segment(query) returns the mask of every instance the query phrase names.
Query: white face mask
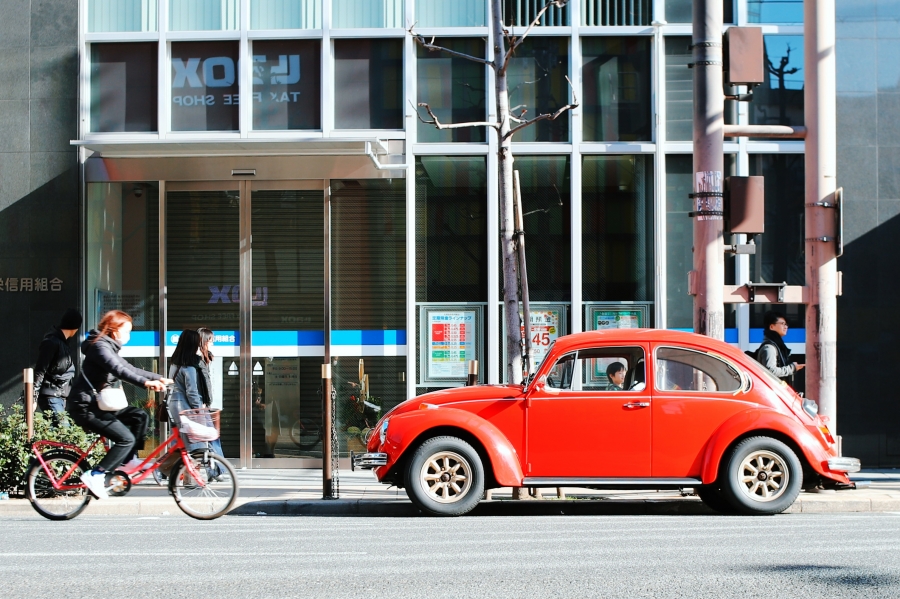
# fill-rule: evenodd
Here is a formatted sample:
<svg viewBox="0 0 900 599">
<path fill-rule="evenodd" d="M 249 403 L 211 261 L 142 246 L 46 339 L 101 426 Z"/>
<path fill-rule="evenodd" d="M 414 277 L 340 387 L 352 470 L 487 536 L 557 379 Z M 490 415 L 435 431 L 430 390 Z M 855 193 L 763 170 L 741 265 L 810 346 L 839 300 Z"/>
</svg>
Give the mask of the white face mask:
<svg viewBox="0 0 900 599">
<path fill-rule="evenodd" d="M 117 341 L 122 345 L 126 345 L 130 339 L 130 335 L 132 328 L 132 324 L 127 322 L 126 322 L 115 332 L 114 336 Z"/>
</svg>

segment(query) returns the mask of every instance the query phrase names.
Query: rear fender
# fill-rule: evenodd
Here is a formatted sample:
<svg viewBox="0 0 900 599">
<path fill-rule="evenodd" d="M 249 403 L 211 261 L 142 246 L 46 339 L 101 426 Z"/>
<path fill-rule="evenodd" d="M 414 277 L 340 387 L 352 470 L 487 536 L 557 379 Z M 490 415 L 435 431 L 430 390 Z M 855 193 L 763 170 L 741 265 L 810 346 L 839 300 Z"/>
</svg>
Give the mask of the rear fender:
<svg viewBox="0 0 900 599">
<path fill-rule="evenodd" d="M 415 410 L 391 417 L 386 439 L 380 450 L 388 454 L 388 461 L 386 465 L 376 469 L 376 474 L 380 479 L 390 471 L 408 452 L 415 450 L 423 439 L 430 438 L 429 431 L 438 428 L 453 427 L 467 432 L 477 439 L 484 449 L 496 482 L 501 486 L 517 487 L 522 485 L 523 475 L 518 453 L 502 432 L 490 422 L 470 412 L 453 408 L 440 407 L 435 409 Z"/>
<path fill-rule="evenodd" d="M 829 471 L 827 467 L 827 460 L 837 455 L 800 423 L 776 411 L 763 411 L 752 409 L 735 415 L 723 424 L 714 434 L 707 445 L 704 453 L 701 479 L 704 484 L 712 484 L 717 478 L 721 464 L 731 446 L 740 438 L 751 436 L 779 436 L 789 439 L 802 453 L 801 457 L 817 473 L 828 478 L 842 481 L 846 480 L 846 475 Z"/>
</svg>

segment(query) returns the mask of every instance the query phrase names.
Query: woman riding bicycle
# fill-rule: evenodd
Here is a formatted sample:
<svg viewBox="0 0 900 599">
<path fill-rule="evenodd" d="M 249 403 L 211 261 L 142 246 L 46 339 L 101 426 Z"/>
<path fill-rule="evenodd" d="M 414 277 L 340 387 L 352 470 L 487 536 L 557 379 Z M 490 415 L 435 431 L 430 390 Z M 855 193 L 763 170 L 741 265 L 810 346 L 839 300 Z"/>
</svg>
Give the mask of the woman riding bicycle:
<svg viewBox="0 0 900 599">
<path fill-rule="evenodd" d="M 105 437 L 114 444 L 102 460 L 90 471 L 82 473 L 80 479 L 99 500 L 108 497 L 105 483 L 106 473 L 114 471 L 133 453 L 143 448 L 149 421 L 148 415 L 141 409 L 130 406 L 114 412 L 100 409 L 96 396 L 102 389 L 115 385 L 120 379 L 139 387 L 161 392 L 172 381 L 152 372 L 145 371 L 132 365 L 119 356 L 122 345 L 128 342 L 132 328 L 132 318 L 125 312 L 114 310 L 104 314 L 98 325 L 98 329 L 90 331 L 81 348 L 84 355 L 81 376 L 77 378 L 66 402 L 66 409 L 74 423 L 86 430 Z"/>
</svg>

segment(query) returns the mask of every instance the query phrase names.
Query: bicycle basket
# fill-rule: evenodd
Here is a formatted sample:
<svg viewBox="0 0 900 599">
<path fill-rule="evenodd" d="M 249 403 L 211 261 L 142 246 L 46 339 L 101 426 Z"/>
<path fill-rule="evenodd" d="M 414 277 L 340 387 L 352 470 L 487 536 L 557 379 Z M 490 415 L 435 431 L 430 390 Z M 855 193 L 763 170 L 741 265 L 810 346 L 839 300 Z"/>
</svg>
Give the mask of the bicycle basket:
<svg viewBox="0 0 900 599">
<path fill-rule="evenodd" d="M 213 441 L 219 438 L 219 431 L 214 419 L 218 420 L 218 412 L 212 412 L 207 408 L 185 410 L 180 412 L 180 429 L 187 437 L 190 442 L 206 442 Z"/>
</svg>

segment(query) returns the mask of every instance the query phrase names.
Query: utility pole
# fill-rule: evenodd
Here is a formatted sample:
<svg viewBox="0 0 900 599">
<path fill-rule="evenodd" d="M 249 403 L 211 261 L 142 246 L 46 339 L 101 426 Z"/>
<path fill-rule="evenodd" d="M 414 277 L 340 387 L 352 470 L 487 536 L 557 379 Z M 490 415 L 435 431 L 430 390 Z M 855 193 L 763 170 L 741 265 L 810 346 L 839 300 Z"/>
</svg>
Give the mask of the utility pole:
<svg viewBox="0 0 900 599">
<path fill-rule="evenodd" d="M 836 378 L 837 296 L 840 292 L 836 264 L 837 221 L 835 211 L 836 171 L 835 0 L 804 0 L 804 106 L 806 130 L 805 157 L 805 264 L 807 292 L 806 329 L 806 394 L 818 401 L 820 414 L 830 417 L 829 428 L 836 431 Z"/>
<path fill-rule="evenodd" d="M 724 128 L 723 54 L 722 50 L 723 4 L 720 0 L 693 0 L 693 53 L 693 200 L 693 269 L 689 276 L 689 291 L 693 298 L 693 331 L 724 341 L 724 256 L 723 223 L 724 161 L 723 147 Z"/>
</svg>

